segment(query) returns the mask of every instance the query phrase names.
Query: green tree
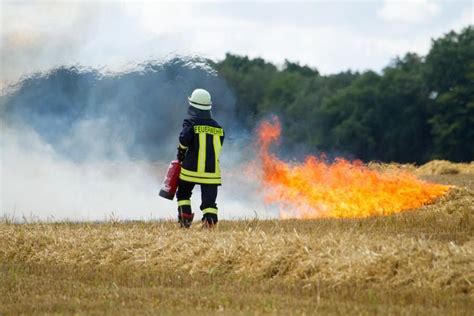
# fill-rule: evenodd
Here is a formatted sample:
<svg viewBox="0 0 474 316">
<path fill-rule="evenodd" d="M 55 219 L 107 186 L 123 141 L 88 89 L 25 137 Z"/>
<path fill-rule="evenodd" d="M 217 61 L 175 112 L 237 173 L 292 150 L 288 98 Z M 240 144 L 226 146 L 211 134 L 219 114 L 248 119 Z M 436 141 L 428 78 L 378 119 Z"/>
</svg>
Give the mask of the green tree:
<svg viewBox="0 0 474 316">
<path fill-rule="evenodd" d="M 427 151 L 431 145 L 430 128 L 428 124 L 427 95 L 422 76 L 423 62 L 422 58 L 415 54 L 409 53 L 402 58 L 395 59 L 391 66 L 385 68 L 378 87 L 379 99 L 375 108 L 373 127 L 373 132 L 377 147 L 373 154 L 374 158 L 386 161 L 411 162 L 424 162 L 427 158 Z"/>
<path fill-rule="evenodd" d="M 431 49 L 426 58 L 410 53 L 396 59 L 380 73 L 369 71 L 362 73 L 348 71 L 322 77 L 316 69 L 287 60 L 280 68 L 260 58 L 251 59 L 230 54 L 222 61 L 214 65 L 220 74 L 225 78 L 236 94 L 237 102 L 237 116 L 250 130 L 262 118 L 270 114 L 278 114 L 282 122 L 285 145 L 301 144 L 311 152 L 325 151 L 330 154 L 341 154 L 366 160 L 375 160 L 421 163 L 433 158 L 441 158 L 459 161 L 468 161 L 474 159 L 474 70 L 474 33 L 472 25 L 459 33 L 451 32 L 433 41 Z"/>
<path fill-rule="evenodd" d="M 460 161 L 470 160 L 474 158 L 474 40 L 474 29 L 471 25 L 460 33 L 452 32 L 443 37 L 433 41 L 431 49 L 426 58 L 424 76 L 432 99 L 431 104 L 432 116 L 429 120 L 432 130 L 434 146 L 433 151 L 434 157 Z"/>
<path fill-rule="evenodd" d="M 318 110 L 316 114 L 317 138 L 320 142 L 317 146 L 326 151 L 334 151 L 352 154 L 362 159 L 367 159 L 371 158 L 376 146 L 373 130 L 374 114 L 374 110 L 378 101 L 378 91 L 377 86 L 380 80 L 380 75 L 370 71 L 363 74 L 348 87 L 338 90 L 332 97 L 328 98 Z"/>
<path fill-rule="evenodd" d="M 243 57 L 230 54 L 226 54 L 226 58 L 221 62 L 215 65 L 220 75 L 224 77 L 234 91 L 237 97 L 236 106 L 237 117 L 242 121 L 244 125 L 250 128 L 255 124 L 257 117 L 259 113 L 258 106 L 264 98 L 270 81 L 274 76 L 277 71 L 276 67 L 260 58 L 250 59 L 247 56 Z"/>
</svg>

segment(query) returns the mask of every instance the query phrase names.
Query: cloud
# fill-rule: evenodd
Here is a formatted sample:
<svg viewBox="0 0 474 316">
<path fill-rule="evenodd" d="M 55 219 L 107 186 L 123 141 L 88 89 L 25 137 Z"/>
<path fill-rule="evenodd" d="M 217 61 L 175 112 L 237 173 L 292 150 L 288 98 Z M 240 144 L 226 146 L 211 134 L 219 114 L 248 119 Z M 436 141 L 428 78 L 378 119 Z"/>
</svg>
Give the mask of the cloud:
<svg viewBox="0 0 474 316">
<path fill-rule="evenodd" d="M 415 23 L 421 23 L 434 18 L 440 14 L 440 6 L 436 2 L 428 0 L 415 0 L 411 1 L 389 0 L 385 0 L 383 6 L 377 13 L 378 17 L 388 22 Z"/>
<path fill-rule="evenodd" d="M 459 11 L 465 9 L 461 24 L 472 22 L 472 6 L 461 2 L 454 4 L 421 0 L 416 1 L 385 1 L 377 12 L 378 4 L 373 2 L 362 4 L 319 3 L 294 5 L 278 3 L 271 6 L 259 4 L 245 3 L 226 5 L 219 3 L 185 3 L 181 2 L 153 3 L 82 2 L 66 3 L 23 2 L 21 3 L 1 3 L 0 52 L 2 74 L 0 86 L 8 81 L 15 81 L 23 75 L 62 65 L 82 65 L 120 71 L 125 67 L 150 58 L 159 59 L 175 54 L 186 55 L 197 55 L 218 60 L 224 58 L 227 52 L 265 58 L 274 63 L 281 63 L 288 59 L 315 66 L 324 74 L 342 71 L 347 69 L 360 70 L 369 69 L 380 70 L 396 55 L 411 51 L 424 55 L 429 48 L 430 38 L 449 31 L 449 27 L 459 16 Z M 431 19 L 433 23 L 426 23 L 414 32 L 408 29 L 413 23 L 426 22 Z M 355 13 L 350 17 L 336 14 L 349 8 Z M 381 21 L 406 23 L 395 28 Z"/>
<path fill-rule="evenodd" d="M 474 5 L 471 5 L 471 7 L 466 9 L 461 13 L 459 18 L 454 21 L 450 26 L 450 29 L 452 29 L 456 31 L 461 31 L 461 30 L 469 25 L 473 25 L 474 23 Z"/>
</svg>

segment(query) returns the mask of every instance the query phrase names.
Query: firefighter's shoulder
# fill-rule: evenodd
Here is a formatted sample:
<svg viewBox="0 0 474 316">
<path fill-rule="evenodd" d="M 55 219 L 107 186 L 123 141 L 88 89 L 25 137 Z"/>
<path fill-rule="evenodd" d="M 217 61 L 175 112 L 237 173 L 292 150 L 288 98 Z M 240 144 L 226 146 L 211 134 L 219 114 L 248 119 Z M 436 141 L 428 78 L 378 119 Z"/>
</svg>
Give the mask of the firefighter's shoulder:
<svg viewBox="0 0 474 316">
<path fill-rule="evenodd" d="M 223 128 L 221 126 L 216 120 L 212 119 L 211 118 L 212 124 L 212 126 L 220 128 Z"/>
<path fill-rule="evenodd" d="M 193 119 L 191 118 L 185 118 L 183 121 L 183 128 L 186 127 L 191 127 L 195 125 L 195 123 Z"/>
</svg>

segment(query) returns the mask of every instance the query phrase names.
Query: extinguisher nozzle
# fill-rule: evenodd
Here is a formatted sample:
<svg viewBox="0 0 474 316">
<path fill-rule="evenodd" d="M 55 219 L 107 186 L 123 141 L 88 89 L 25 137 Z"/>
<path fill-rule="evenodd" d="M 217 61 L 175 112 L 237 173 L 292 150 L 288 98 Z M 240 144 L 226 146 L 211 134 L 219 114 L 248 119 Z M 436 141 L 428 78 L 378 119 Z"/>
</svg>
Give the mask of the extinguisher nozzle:
<svg viewBox="0 0 474 316">
<path fill-rule="evenodd" d="M 173 200 L 175 194 L 171 194 L 170 192 L 164 190 L 160 190 L 159 195 L 160 196 L 166 199 Z"/>
</svg>

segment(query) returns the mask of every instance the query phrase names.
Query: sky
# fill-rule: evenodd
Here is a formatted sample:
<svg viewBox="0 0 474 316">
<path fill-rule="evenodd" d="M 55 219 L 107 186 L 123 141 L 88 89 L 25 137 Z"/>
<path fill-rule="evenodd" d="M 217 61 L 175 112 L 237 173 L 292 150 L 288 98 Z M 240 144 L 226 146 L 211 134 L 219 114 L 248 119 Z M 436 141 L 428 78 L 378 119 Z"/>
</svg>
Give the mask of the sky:
<svg viewBox="0 0 474 316">
<path fill-rule="evenodd" d="M 377 1 L 330 1 L 292 2 L 244 1 L 239 2 L 221 1 L 208 2 L 184 1 L 159 2 L 153 1 L 84 1 L 80 2 L 62 1 L 27 1 L 1 2 L 0 27 L 1 86 L 14 82 L 25 75 L 63 65 L 79 65 L 114 71 L 120 71 L 149 59 L 165 59 L 177 55 L 196 55 L 221 61 L 227 52 L 254 57 L 261 57 L 281 66 L 286 59 L 315 67 L 323 74 L 335 73 L 349 69 L 362 71 L 369 69 L 379 71 L 389 64 L 392 59 L 409 51 L 424 55 L 428 52 L 432 38 L 437 38 L 451 30 L 460 30 L 473 22 L 474 12 L 472 1 L 443 1 L 421 0 L 403 1 L 381 0 Z"/>
</svg>

